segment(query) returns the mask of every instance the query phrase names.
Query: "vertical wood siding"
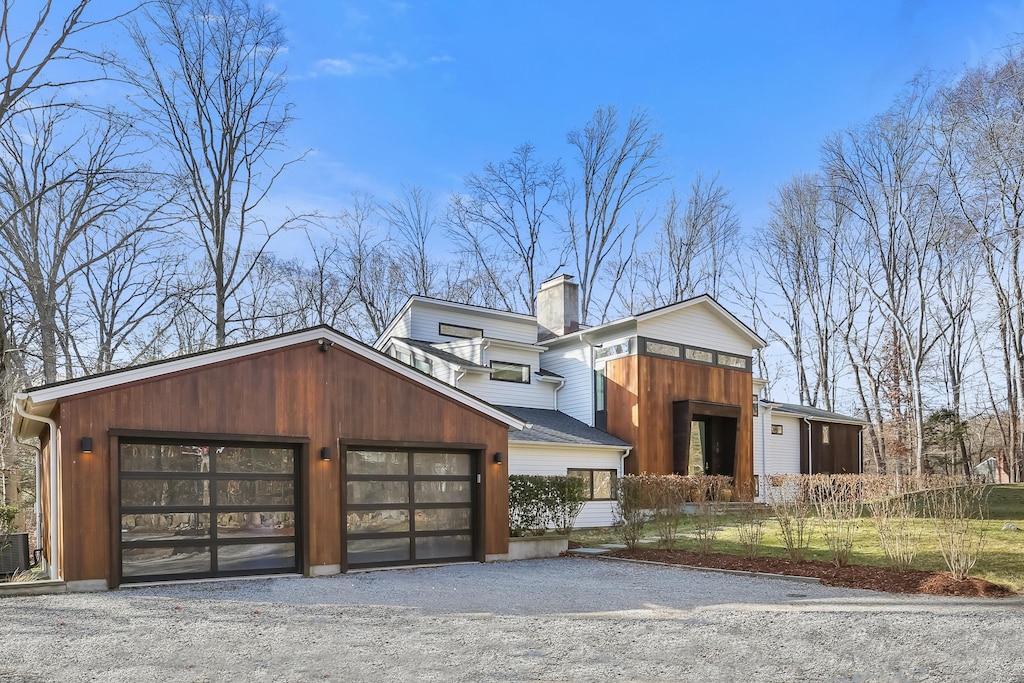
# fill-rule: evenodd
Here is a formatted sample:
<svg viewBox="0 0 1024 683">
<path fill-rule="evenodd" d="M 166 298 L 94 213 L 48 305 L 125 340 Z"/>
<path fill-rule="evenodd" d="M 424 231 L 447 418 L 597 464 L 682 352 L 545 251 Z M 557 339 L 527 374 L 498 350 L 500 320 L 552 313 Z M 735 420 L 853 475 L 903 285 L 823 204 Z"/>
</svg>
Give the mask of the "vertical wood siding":
<svg viewBox="0 0 1024 683">
<path fill-rule="evenodd" d="M 66 580 L 102 579 L 111 576 L 112 548 L 120 529 L 112 526 L 110 502 L 116 494 L 116 466 L 106 434 L 111 429 L 188 433 L 295 437 L 297 442 L 308 439 L 311 454 L 301 465 L 303 508 L 308 512 L 303 566 L 341 563 L 341 460 L 338 455 L 338 441 L 479 444 L 480 455 L 483 554 L 507 552 L 507 466 L 493 464 L 488 456 L 495 451 L 507 451 L 507 426 L 335 345 L 323 354 L 313 342 L 65 399 L 58 406 L 63 443 L 61 463 L 62 547 Z M 77 452 L 81 436 L 93 436 L 94 450 L 90 455 Z M 335 457 L 323 462 L 317 455 L 322 446 L 330 446 Z"/>
</svg>

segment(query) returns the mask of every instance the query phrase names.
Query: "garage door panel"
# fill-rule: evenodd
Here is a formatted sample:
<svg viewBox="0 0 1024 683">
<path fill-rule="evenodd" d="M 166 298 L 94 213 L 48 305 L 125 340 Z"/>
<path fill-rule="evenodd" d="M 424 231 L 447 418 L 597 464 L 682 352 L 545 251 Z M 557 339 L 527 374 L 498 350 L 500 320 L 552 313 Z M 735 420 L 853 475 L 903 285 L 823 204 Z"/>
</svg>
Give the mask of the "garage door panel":
<svg viewBox="0 0 1024 683">
<path fill-rule="evenodd" d="M 346 565 L 352 567 L 375 566 L 474 559 L 474 455 L 468 452 L 415 449 L 388 451 L 354 448 L 346 451 L 344 502 Z"/>
<path fill-rule="evenodd" d="M 119 443 L 120 466 L 121 578 L 130 581 L 298 571 L 297 448 L 274 445 L 139 443 Z"/>
</svg>

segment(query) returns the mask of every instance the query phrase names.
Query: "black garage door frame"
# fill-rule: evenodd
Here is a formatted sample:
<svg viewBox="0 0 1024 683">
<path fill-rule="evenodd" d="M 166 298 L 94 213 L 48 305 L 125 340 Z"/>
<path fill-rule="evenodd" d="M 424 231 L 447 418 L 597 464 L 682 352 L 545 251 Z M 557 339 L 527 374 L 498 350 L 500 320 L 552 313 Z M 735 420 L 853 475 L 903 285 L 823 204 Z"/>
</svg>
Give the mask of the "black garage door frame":
<svg viewBox="0 0 1024 683">
<path fill-rule="evenodd" d="M 450 443 L 339 439 L 341 514 L 341 571 L 346 572 L 352 569 L 360 569 L 441 564 L 462 561 L 484 561 L 484 489 L 483 474 L 485 466 L 484 460 L 487 449 L 485 444 L 475 443 Z M 347 471 L 348 452 L 361 450 L 391 452 L 466 453 L 470 455 L 471 470 L 468 479 L 471 483 L 471 499 L 470 506 L 472 553 L 464 557 L 415 560 L 415 542 L 412 541 L 411 560 L 404 560 L 369 563 L 353 563 L 349 562 L 348 543 L 351 537 L 362 538 L 348 532 L 347 517 L 349 510 L 364 509 L 371 506 L 350 506 L 348 498 L 348 485 L 350 478 Z M 375 476 L 352 477 L 352 480 L 373 481 L 377 480 L 412 481 L 417 480 L 410 472 L 408 477 L 400 475 L 379 478 Z M 379 507 L 407 507 L 411 509 L 419 507 L 411 502 L 407 506 L 383 504 Z M 432 476 L 424 479 L 437 481 L 443 479 Z M 415 538 L 415 532 L 410 530 L 409 535 L 411 539 Z M 433 507 L 446 507 L 443 503 Z"/>
<path fill-rule="evenodd" d="M 114 429 L 108 431 L 110 452 L 111 488 L 110 507 L 112 538 L 110 558 L 111 566 L 110 588 L 114 588 L 124 583 L 203 578 L 301 573 L 307 564 L 306 531 L 308 523 L 308 512 L 304 497 L 306 464 L 309 457 L 309 441 L 308 437 L 271 435 L 165 432 Z M 229 507 L 231 512 L 262 511 L 277 509 L 294 512 L 294 566 L 269 569 L 201 572 L 163 575 L 159 574 L 125 578 L 122 574 L 122 552 L 127 545 L 122 538 L 122 515 L 126 508 L 122 506 L 121 483 L 123 476 L 121 465 L 121 445 L 133 443 L 198 445 L 285 448 L 294 451 L 294 468 L 290 477 L 238 473 L 222 476 L 209 477 L 212 484 L 219 480 L 276 479 L 295 482 L 292 506 L 257 505 L 203 506 L 213 513 L 222 507 Z M 247 542 L 229 541 L 216 538 L 216 520 L 210 519 L 212 539 L 202 542 L 220 546 L 244 544 Z M 123 477 L 127 479 L 161 478 L 143 474 Z M 181 478 L 203 479 L 208 477 L 187 476 Z M 183 541 L 165 545 L 188 545 Z M 162 478 L 178 478 L 176 474 Z"/>
</svg>

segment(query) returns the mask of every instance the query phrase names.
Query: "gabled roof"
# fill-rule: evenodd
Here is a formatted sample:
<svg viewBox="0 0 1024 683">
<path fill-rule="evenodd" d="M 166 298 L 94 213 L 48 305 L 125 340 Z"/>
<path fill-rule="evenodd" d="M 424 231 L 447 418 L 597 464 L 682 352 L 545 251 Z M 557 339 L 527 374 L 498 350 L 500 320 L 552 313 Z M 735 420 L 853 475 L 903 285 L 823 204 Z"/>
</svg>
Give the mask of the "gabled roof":
<svg viewBox="0 0 1024 683">
<path fill-rule="evenodd" d="M 545 340 L 545 344 L 552 345 L 564 340 L 576 339 L 582 334 L 610 331 L 614 328 L 652 319 L 698 305 L 705 305 L 712 309 L 722 319 L 750 341 L 752 346 L 762 349 L 768 342 L 755 333 L 752 329 L 731 313 L 709 295 L 704 294 L 695 297 L 591 327 L 582 328 L 577 332 Z"/>
<path fill-rule="evenodd" d="M 774 412 L 801 417 L 805 417 L 811 420 L 859 425 L 865 425 L 869 422 L 854 417 L 819 409 L 814 407 L 768 401 L 762 403 Z"/>
<path fill-rule="evenodd" d="M 412 295 L 374 342 L 373 346 L 378 347 L 391 337 L 393 328 L 411 308 L 416 303 L 441 308 L 449 308 L 483 316 L 510 319 L 519 322 L 531 322 L 536 325 L 536 316 L 528 314 L 518 313 L 481 306 L 460 303 L 418 295 Z"/>
<path fill-rule="evenodd" d="M 630 448 L 629 444 L 601 430 L 592 427 L 557 410 L 518 407 L 512 406 L 498 406 L 503 410 L 517 416 L 528 423 L 527 429 L 516 432 L 510 432 L 509 441 L 590 446 L 607 446 L 625 449 Z"/>
<path fill-rule="evenodd" d="M 29 388 L 15 395 L 15 399 L 26 412 L 42 416 L 48 415 L 57 401 L 67 397 L 150 379 L 271 351 L 302 343 L 325 343 L 331 346 L 337 345 L 371 362 L 386 368 L 407 379 L 431 389 L 515 429 L 523 429 L 526 425 L 524 421 L 480 399 L 402 363 L 330 327 L 320 326 L 263 339 L 176 357 L 90 376 Z M 15 433 L 24 434 L 23 418 L 19 416 L 15 422 Z"/>
</svg>

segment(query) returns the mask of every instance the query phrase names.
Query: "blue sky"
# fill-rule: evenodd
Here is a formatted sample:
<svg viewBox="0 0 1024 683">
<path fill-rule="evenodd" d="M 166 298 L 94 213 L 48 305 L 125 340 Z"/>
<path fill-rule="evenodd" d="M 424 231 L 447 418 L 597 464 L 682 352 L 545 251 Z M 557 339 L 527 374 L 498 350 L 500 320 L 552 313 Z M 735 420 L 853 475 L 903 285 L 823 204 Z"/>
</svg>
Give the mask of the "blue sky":
<svg viewBox="0 0 1024 683">
<path fill-rule="evenodd" d="M 341 2 L 282 0 L 276 4 L 288 35 L 289 92 L 298 119 L 287 137 L 296 150 L 312 149 L 309 159 L 283 179 L 276 198 L 295 207 L 336 211 L 353 191 L 367 191 L 385 199 L 403 183 L 423 185 L 441 198 L 459 187 L 462 176 L 508 156 L 515 145 L 530 141 L 544 158 L 571 160 L 565 132 L 586 122 L 597 106 L 646 107 L 665 138 L 665 161 L 678 186 L 686 186 L 697 171 L 718 172 L 732 192 L 745 228 L 755 228 L 765 217 L 773 188 L 792 175 L 816 168 L 822 137 L 883 111 L 920 68 L 949 72 L 994 56 L 992 51 L 1018 40 L 1024 28 L 1024 3 L 1018 2 L 684 2 L 560 1 L 538 2 L 400 2 L 380 0 Z"/>
</svg>

